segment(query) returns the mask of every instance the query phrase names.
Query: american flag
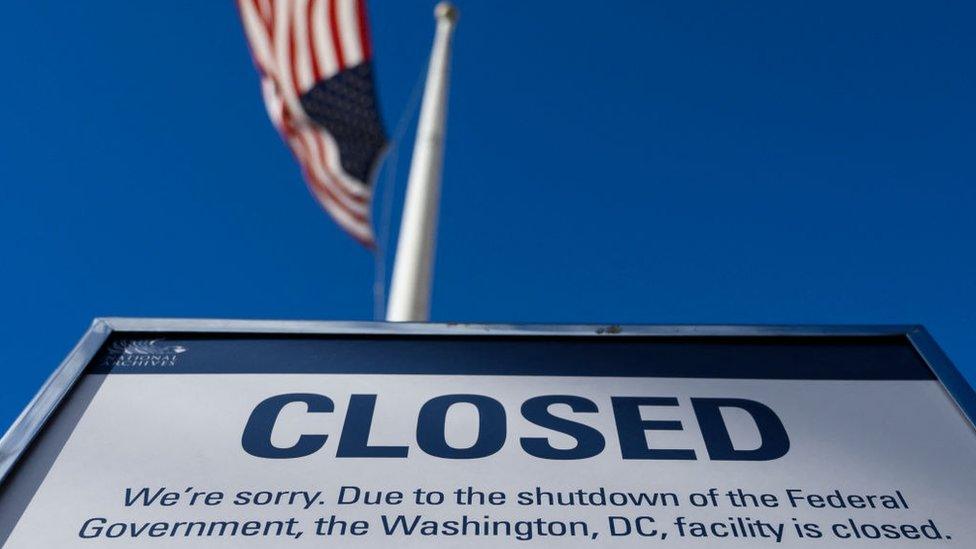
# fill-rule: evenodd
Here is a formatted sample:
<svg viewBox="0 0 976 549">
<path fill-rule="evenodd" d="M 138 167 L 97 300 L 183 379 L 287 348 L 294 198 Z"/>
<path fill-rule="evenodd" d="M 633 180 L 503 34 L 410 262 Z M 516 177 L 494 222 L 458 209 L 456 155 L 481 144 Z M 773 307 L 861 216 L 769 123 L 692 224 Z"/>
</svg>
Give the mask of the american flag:
<svg viewBox="0 0 976 549">
<path fill-rule="evenodd" d="M 377 104 L 371 60 L 372 55 L 364 0 L 238 0 L 239 9 L 254 60 L 261 77 L 261 86 L 269 116 L 298 161 L 308 187 L 322 206 L 342 228 L 367 247 L 373 248 L 374 240 L 370 219 L 372 173 L 387 142 Z"/>
</svg>

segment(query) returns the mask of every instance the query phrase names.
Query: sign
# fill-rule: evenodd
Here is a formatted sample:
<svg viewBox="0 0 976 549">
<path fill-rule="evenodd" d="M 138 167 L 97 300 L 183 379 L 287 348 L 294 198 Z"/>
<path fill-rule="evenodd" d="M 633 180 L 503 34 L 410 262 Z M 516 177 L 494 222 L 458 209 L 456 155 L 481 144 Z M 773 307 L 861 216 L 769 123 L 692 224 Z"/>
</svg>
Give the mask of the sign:
<svg viewBox="0 0 976 549">
<path fill-rule="evenodd" d="M 0 543 L 4 548 L 221 547 L 526 547 L 975 547 L 976 538 L 976 435 L 971 422 L 974 394 L 921 327 L 519 327 L 112 319 L 98 321 L 0 443 Z"/>
</svg>

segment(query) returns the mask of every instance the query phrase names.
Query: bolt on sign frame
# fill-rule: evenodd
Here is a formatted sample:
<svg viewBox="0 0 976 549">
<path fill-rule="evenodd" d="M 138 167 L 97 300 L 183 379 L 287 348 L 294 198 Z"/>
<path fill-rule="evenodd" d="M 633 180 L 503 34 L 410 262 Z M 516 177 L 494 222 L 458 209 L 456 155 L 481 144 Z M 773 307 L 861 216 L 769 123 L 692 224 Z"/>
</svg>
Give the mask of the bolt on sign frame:
<svg viewBox="0 0 976 549">
<path fill-rule="evenodd" d="M 894 341 L 915 353 L 958 411 L 961 420 L 971 431 L 976 421 L 976 394 L 925 329 L 916 325 L 765 326 L 745 325 L 646 325 L 634 326 L 580 325 L 508 325 L 346 322 L 104 318 L 95 320 L 90 328 L 0 440 L 0 500 L 31 459 L 31 451 L 45 435 L 54 417 L 71 401 L 80 379 L 97 367 L 96 358 L 104 355 L 113 341 L 190 339 L 212 337 L 244 341 L 260 337 L 284 338 L 349 337 L 380 340 L 391 337 L 409 340 L 470 341 L 550 341 L 557 345 L 581 341 L 614 342 L 641 341 L 653 346 L 655 342 L 688 343 L 719 341 L 731 344 L 786 341 L 802 341 L 811 345 L 853 341 Z M 600 371 L 574 371 L 557 375 L 602 376 Z M 457 372 L 473 375 L 495 375 L 489 370 Z M 0 517 L 0 545 L 4 544 L 3 521 Z M 875 371 L 870 379 L 884 379 L 884 372 Z M 627 371 L 609 374 L 626 378 Z M 803 379 L 802 373 L 789 379 Z M 807 373 L 818 374 L 808 366 Z M 389 370 L 375 373 L 397 373 Z M 66 439 L 70 432 L 59 435 Z M 774 371 L 773 378 L 782 378 Z"/>
</svg>

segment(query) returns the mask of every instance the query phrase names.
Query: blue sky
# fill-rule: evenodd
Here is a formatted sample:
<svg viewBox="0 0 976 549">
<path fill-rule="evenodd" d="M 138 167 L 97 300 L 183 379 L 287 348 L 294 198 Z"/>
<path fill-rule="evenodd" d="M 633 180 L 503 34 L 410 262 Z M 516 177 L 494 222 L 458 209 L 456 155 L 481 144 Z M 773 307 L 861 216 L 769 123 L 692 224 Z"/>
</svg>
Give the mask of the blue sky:
<svg viewBox="0 0 976 549">
<path fill-rule="evenodd" d="M 972 240 L 976 232 L 976 34 L 976 4 L 964 2 L 615 2 L 611 10 L 581 1 L 458 0 L 462 13 L 456 43 L 433 313 L 436 321 L 675 323 L 924 323 L 968 377 L 976 380 L 976 262 Z M 59 2 L 35 0 L 10 4 L 0 24 L 0 251 L 0 299 L 5 317 L 1 337 L 0 425 L 8 424 L 97 315 L 371 320 L 374 258 L 339 231 L 309 196 L 289 154 L 268 121 L 232 1 L 130 2 Z M 432 34 L 431 1 L 372 1 L 371 15 L 382 108 L 391 133 L 425 65 Z M 400 148 L 395 207 L 403 193 L 411 132 Z"/>
</svg>

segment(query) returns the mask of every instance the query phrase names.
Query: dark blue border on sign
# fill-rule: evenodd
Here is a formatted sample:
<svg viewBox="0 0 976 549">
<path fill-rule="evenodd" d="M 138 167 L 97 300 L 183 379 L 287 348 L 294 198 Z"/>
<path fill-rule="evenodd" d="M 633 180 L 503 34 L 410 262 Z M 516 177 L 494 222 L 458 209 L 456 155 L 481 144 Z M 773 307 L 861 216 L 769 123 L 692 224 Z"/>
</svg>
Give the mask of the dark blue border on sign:
<svg viewBox="0 0 976 549">
<path fill-rule="evenodd" d="M 588 336 L 416 335 L 358 334 L 329 335 L 141 333 L 112 334 L 88 369 L 90 373 L 119 374 L 366 374 L 489 375 L 830 380 L 935 380 L 933 373 L 906 336 L 637 336 L 625 337 Z"/>
</svg>

